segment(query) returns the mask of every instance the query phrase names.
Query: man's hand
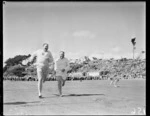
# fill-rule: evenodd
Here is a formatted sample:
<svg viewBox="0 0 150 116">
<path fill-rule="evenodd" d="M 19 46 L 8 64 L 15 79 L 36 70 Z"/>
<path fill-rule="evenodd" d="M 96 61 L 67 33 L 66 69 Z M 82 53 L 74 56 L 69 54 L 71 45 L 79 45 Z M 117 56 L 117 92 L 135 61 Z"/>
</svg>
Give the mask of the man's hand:
<svg viewBox="0 0 150 116">
<path fill-rule="evenodd" d="M 63 72 L 65 72 L 65 69 L 60 70 Z"/>
</svg>

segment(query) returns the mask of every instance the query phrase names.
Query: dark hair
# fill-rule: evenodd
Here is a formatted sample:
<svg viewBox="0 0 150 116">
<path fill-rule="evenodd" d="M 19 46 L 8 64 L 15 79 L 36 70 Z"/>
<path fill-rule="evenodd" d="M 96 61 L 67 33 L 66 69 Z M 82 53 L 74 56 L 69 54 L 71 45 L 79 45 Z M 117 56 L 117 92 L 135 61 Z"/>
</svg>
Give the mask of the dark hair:
<svg viewBox="0 0 150 116">
<path fill-rule="evenodd" d="M 64 55 L 66 53 L 63 51 L 59 51 L 62 52 L 63 52 Z"/>
<path fill-rule="evenodd" d="M 49 45 L 46 43 L 44 43 L 43 46 L 45 45 Z"/>
</svg>

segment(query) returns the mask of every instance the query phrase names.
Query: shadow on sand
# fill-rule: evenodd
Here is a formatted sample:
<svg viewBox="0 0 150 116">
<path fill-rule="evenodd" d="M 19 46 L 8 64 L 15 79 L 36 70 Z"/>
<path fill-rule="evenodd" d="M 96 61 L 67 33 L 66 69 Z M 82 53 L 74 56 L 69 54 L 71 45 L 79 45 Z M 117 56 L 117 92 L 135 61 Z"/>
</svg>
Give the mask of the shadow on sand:
<svg viewBox="0 0 150 116">
<path fill-rule="evenodd" d="M 70 97 L 75 96 L 79 97 L 86 96 L 94 96 L 105 95 L 103 94 L 70 94 L 66 95 L 63 95 L 63 97 Z"/>
<path fill-rule="evenodd" d="M 31 103 L 38 103 L 40 101 L 36 101 L 32 102 L 12 102 L 2 103 L 5 105 L 19 105 Z"/>
</svg>

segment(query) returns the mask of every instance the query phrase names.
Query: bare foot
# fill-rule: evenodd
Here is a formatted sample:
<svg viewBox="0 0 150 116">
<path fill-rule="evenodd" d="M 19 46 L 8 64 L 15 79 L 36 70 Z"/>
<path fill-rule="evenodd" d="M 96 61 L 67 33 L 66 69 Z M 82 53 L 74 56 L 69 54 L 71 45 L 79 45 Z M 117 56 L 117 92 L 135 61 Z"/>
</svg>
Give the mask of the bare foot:
<svg viewBox="0 0 150 116">
<path fill-rule="evenodd" d="M 39 97 L 40 99 L 43 98 L 41 94 Z"/>
</svg>

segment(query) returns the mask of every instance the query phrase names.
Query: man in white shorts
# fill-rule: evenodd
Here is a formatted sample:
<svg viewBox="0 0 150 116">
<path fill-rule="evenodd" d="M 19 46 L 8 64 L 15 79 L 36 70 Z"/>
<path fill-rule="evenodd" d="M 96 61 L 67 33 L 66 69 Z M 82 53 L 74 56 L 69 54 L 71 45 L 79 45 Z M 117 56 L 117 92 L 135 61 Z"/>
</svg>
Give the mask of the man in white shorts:
<svg viewBox="0 0 150 116">
<path fill-rule="evenodd" d="M 38 88 L 39 98 L 42 98 L 42 92 L 41 94 L 42 90 L 42 83 L 45 82 L 47 75 L 48 77 L 49 72 L 54 70 L 54 61 L 53 57 L 51 53 L 48 49 L 48 47 L 49 47 L 47 43 L 44 43 L 43 45 L 43 49 L 38 50 L 32 54 L 32 56 L 30 58 L 30 62 L 32 62 L 35 57 L 36 59 L 36 63 L 35 63 L 37 70 L 38 84 Z"/>
<path fill-rule="evenodd" d="M 67 77 L 67 73 L 70 67 L 69 65 L 69 61 L 66 57 L 65 59 L 65 54 L 62 50 L 60 53 L 60 58 L 56 61 L 55 65 L 56 63 L 55 67 L 56 71 L 56 79 L 58 82 L 58 89 L 60 97 L 62 97 L 62 86 L 66 85 L 65 84 L 66 79 Z"/>
</svg>

